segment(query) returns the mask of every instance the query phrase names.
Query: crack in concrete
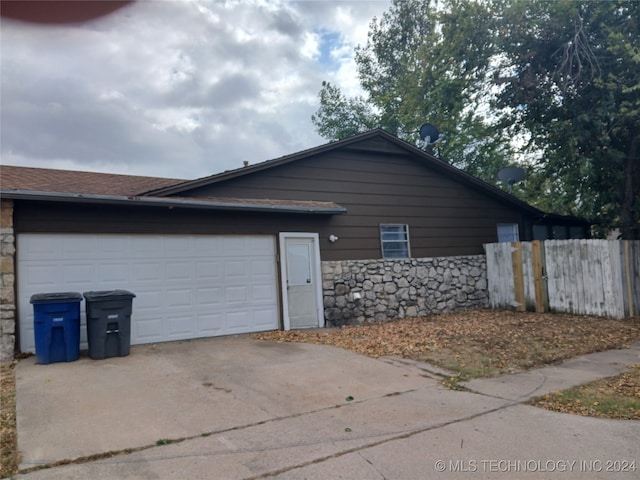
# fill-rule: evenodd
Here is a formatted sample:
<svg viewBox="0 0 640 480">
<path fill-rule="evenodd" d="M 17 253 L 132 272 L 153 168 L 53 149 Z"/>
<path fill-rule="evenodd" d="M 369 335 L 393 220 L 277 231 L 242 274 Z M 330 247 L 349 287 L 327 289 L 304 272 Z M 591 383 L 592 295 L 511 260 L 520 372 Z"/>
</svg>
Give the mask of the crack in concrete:
<svg viewBox="0 0 640 480">
<path fill-rule="evenodd" d="M 353 400 L 345 404 L 341 404 L 325 407 L 315 410 L 307 411 L 285 416 L 275 417 L 260 421 L 219 430 L 215 430 L 178 438 L 166 438 L 162 444 L 156 442 L 151 444 L 98 453 L 70 459 L 65 459 L 39 464 L 25 468 L 20 468 L 17 474 L 24 474 L 65 465 L 89 463 L 97 460 L 110 459 L 117 456 L 134 453 L 168 445 L 178 444 L 188 440 L 192 440 L 213 435 L 237 431 L 275 422 L 292 419 L 307 415 L 363 403 L 368 401 L 381 399 L 387 397 L 388 393 L 380 396 L 372 397 L 360 400 Z M 413 392 L 427 388 L 433 388 L 429 385 L 415 388 L 399 392 L 393 392 L 393 395 L 400 395 Z M 386 434 L 374 435 L 378 437 Z M 287 445 L 286 447 L 290 447 L 295 445 Z M 352 437 L 355 439 L 360 437 Z"/>
<path fill-rule="evenodd" d="M 542 377 L 541 382 L 534 389 L 527 393 L 523 394 L 519 396 L 514 399 L 502 396 L 489 394 L 475 390 L 464 384 L 468 382 L 461 382 L 461 384 L 465 389 L 468 392 L 480 395 L 491 398 L 510 401 L 520 403 L 526 402 L 532 398 L 533 394 L 539 390 L 547 383 L 548 377 L 542 373 L 537 374 Z"/>
<path fill-rule="evenodd" d="M 353 453 L 358 454 L 375 468 L 369 460 L 362 456 L 360 452 L 389 442 L 409 438 L 416 435 L 459 423 L 471 420 L 524 403 L 528 400 L 527 396 L 542 388 L 547 379 L 545 375 L 541 374 L 543 378 L 540 384 L 527 395 L 521 396 L 514 400 L 467 389 L 467 392 L 506 401 L 506 403 L 491 409 L 466 416 L 409 430 L 390 432 L 364 436 L 355 436 L 348 439 L 340 438 L 309 442 L 297 443 L 262 449 L 231 449 L 227 452 L 215 454 L 207 453 L 170 456 L 163 456 L 156 460 L 197 456 L 222 455 L 276 450 L 298 446 L 305 446 L 333 442 L 348 441 L 366 438 L 378 438 L 378 440 L 328 455 L 253 476 L 247 477 L 243 480 L 259 480 L 276 476 L 291 471 L 321 463 Z M 391 396 L 403 395 L 417 391 L 432 388 L 434 385 L 426 385 L 416 388 L 336 405 L 290 415 L 271 418 L 266 420 L 174 439 L 169 439 L 167 444 L 177 444 L 185 441 L 247 429 L 271 423 L 297 418 L 303 416 L 355 405 Z M 67 459 L 22 469 L 17 473 L 24 474 L 39 470 L 74 464 L 80 464 L 109 459 L 163 446 L 156 443 L 149 445 L 96 454 L 72 459 Z M 149 461 L 147 458 L 139 461 Z"/>
<path fill-rule="evenodd" d="M 418 434 L 441 428 L 477 418 L 492 413 L 520 404 L 522 402 L 510 401 L 498 407 L 464 417 L 412 430 L 405 433 L 388 438 L 345 450 L 329 455 L 279 469 L 271 472 L 267 472 L 253 476 L 244 478 L 243 480 L 259 480 L 272 477 L 295 470 L 344 456 L 351 453 L 355 453 L 393 441 L 400 440 L 412 437 Z"/>
<path fill-rule="evenodd" d="M 362 459 L 368 463 L 380 476 L 383 480 L 388 480 L 386 476 L 374 465 L 374 463 L 363 455 L 362 452 L 357 452 L 357 455 Z"/>
</svg>

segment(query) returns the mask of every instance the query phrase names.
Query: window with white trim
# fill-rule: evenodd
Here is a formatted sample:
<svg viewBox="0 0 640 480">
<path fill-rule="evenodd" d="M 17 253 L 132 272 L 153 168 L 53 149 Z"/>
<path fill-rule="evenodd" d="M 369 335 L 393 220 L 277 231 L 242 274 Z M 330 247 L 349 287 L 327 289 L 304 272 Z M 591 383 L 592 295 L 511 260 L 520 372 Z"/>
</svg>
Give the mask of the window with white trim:
<svg viewBox="0 0 640 480">
<path fill-rule="evenodd" d="M 410 258 L 410 250 L 408 225 L 404 224 L 380 224 L 380 232 L 382 256 L 384 258 Z"/>
<path fill-rule="evenodd" d="M 518 224 L 514 223 L 497 224 L 498 242 L 519 242 L 519 235 Z"/>
</svg>

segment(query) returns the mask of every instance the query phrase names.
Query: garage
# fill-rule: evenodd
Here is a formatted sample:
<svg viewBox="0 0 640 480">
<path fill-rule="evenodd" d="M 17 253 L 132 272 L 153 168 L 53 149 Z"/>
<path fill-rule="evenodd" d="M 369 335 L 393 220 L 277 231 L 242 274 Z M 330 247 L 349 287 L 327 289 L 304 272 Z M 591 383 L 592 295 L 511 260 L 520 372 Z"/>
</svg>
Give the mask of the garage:
<svg viewBox="0 0 640 480">
<path fill-rule="evenodd" d="M 131 345 L 279 329 L 279 311 L 275 236 L 265 235 L 58 234 L 43 233 L 23 233 L 17 235 L 17 288 L 21 352 L 34 352 L 33 310 L 29 300 L 33 293 L 123 289 L 134 293 L 131 333 Z M 87 348 L 85 327 L 81 331 L 81 348 Z"/>
</svg>

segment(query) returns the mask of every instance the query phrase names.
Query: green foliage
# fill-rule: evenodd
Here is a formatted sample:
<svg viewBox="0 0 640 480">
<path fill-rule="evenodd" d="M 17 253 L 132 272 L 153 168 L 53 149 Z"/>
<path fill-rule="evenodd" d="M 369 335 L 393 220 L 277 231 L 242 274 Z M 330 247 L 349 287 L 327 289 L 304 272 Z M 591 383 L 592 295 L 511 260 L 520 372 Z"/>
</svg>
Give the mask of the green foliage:
<svg viewBox="0 0 640 480">
<path fill-rule="evenodd" d="M 517 162 L 529 172 L 527 181 L 515 189 L 514 194 L 543 209 L 557 213 L 580 215 L 599 223 L 603 230 L 619 226 L 624 238 L 640 238 L 640 3 L 632 0 L 600 1 L 476 0 L 394 0 L 388 12 L 371 23 L 367 44 L 355 50 L 360 82 L 367 96 L 350 99 L 342 95 L 338 87 L 324 83 L 320 96 L 320 107 L 313 119 L 319 133 L 332 141 L 379 126 L 410 142 L 416 142 L 419 125 L 426 122 L 435 124 L 447 137 L 438 149 L 443 159 L 491 183 L 496 183 L 498 169 Z"/>
<path fill-rule="evenodd" d="M 539 167 L 539 177 L 534 180 L 543 196 L 541 201 L 560 213 L 573 213 L 598 221 L 604 227 L 621 226 L 623 238 L 639 238 L 640 204 L 638 198 L 640 187 L 640 165 L 638 145 L 640 141 L 640 3 L 633 1 L 578 2 L 567 0 L 552 2 L 520 0 L 496 3 L 504 14 L 500 27 L 499 45 L 501 64 L 494 82 L 504 87 L 493 103 L 495 107 L 504 111 L 508 122 L 519 124 L 531 134 L 532 145 L 543 154 Z"/>
<path fill-rule="evenodd" d="M 316 127 L 319 134 L 330 140 L 336 140 L 357 134 L 375 128 L 377 124 L 377 120 L 370 107 L 363 98 L 347 98 L 340 92 L 339 88 L 327 82 L 323 82 L 321 91 L 319 95 L 320 101 L 320 108 L 312 117 L 312 121 Z"/>
</svg>

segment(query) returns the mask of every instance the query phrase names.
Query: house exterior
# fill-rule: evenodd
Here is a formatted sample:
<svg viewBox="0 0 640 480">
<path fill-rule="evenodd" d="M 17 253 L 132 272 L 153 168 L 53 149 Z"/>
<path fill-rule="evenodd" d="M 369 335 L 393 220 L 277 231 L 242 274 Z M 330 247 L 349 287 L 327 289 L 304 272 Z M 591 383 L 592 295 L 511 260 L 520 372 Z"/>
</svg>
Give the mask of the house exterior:
<svg viewBox="0 0 640 480">
<path fill-rule="evenodd" d="M 304 328 L 414 315 L 487 305 L 483 244 L 499 241 L 586 237 L 589 224 L 576 218 L 548 215 L 381 130 L 376 130 L 284 157 L 195 180 L 167 179 L 1 166 L 2 219 L 2 328 L 0 343 L 6 357 L 16 336 L 20 351 L 33 351 L 33 319 L 29 298 L 33 293 L 125 289 L 136 293 L 132 323 L 132 344 L 146 343 L 285 328 Z"/>
</svg>

